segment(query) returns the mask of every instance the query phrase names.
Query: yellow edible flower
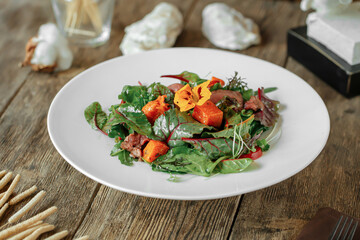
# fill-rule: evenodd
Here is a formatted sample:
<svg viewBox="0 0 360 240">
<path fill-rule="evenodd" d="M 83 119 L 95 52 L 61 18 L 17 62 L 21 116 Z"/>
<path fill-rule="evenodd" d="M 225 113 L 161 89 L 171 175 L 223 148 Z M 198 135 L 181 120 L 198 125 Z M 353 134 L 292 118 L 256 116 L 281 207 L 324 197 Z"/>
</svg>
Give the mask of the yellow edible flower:
<svg viewBox="0 0 360 240">
<path fill-rule="evenodd" d="M 194 101 L 196 102 L 195 104 L 200 106 L 204 104 L 206 101 L 210 99 L 211 93 L 209 89 L 208 88 L 209 83 L 210 85 L 210 80 L 207 81 L 193 88 L 192 91 L 194 95 Z"/>
<path fill-rule="evenodd" d="M 193 108 L 197 105 L 203 105 L 206 101 L 210 99 L 211 93 L 209 89 L 208 88 L 209 83 L 210 85 L 210 81 L 207 81 L 197 86 L 192 89 L 191 88 L 188 84 L 183 87 L 175 93 L 174 103 L 179 107 L 181 112 L 187 111 Z"/>
<path fill-rule="evenodd" d="M 174 102 L 180 109 L 180 111 L 187 111 L 195 107 L 195 104 L 192 97 L 193 95 L 192 90 L 191 92 L 191 87 L 187 84 L 175 93 Z"/>
</svg>

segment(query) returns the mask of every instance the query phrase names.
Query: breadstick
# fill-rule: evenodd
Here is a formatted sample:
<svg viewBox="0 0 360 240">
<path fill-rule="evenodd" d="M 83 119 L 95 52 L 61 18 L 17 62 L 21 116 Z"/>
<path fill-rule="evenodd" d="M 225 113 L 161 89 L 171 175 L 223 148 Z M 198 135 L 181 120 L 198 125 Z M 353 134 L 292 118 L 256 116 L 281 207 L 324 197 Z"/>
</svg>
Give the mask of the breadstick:
<svg viewBox="0 0 360 240">
<path fill-rule="evenodd" d="M 12 216 L 8 219 L 9 224 L 10 223 L 14 223 L 17 221 L 29 211 L 44 197 L 46 192 L 42 190 L 31 199 L 28 203 Z"/>
<path fill-rule="evenodd" d="M 5 187 L 8 182 L 10 182 L 11 178 L 12 180 L 13 174 L 14 173 L 10 172 L 8 173 L 1 179 L 0 184 L 0 190 Z"/>
<path fill-rule="evenodd" d="M 57 211 L 57 207 L 53 206 L 42 212 L 32 217 L 31 218 L 17 224 L 6 229 L 1 231 L 0 234 L 0 239 L 5 239 L 8 237 L 20 232 L 21 231 L 27 228 L 33 224 L 37 222 L 46 218 L 51 215 Z"/>
<path fill-rule="evenodd" d="M 23 200 L 34 193 L 37 189 L 37 186 L 34 185 L 34 186 L 19 194 L 12 198 L 9 202 L 10 205 L 14 205 Z"/>
<path fill-rule="evenodd" d="M 12 182 L 8 189 L 5 193 L 4 195 L 0 200 L 0 208 L 4 205 L 10 196 L 13 192 L 20 179 L 20 175 L 18 173 Z"/>
<path fill-rule="evenodd" d="M 58 240 L 62 239 L 67 236 L 69 232 L 67 230 L 63 230 L 65 231 L 62 231 L 51 236 L 45 239 L 46 240 Z"/>
<path fill-rule="evenodd" d="M 1 178 L 8 172 L 6 170 L 2 170 L 1 172 L 0 170 L 0 178 Z"/>
<path fill-rule="evenodd" d="M 6 239 L 9 240 L 21 240 L 28 236 L 32 233 L 37 229 L 43 226 L 49 225 L 45 223 L 43 224 L 42 225 L 42 221 L 40 221 L 36 224 L 35 224 L 31 227 L 10 238 Z"/>
<path fill-rule="evenodd" d="M 41 220 L 39 221 L 38 221 L 31 225 L 29 225 L 29 229 L 31 227 L 37 226 L 43 224 L 43 221 Z"/>
<path fill-rule="evenodd" d="M 4 193 L 0 193 L 0 199 L 4 196 L 6 192 L 2 192 Z"/>
<path fill-rule="evenodd" d="M 0 220 L 1 218 L 9 206 L 9 205 L 7 202 L 0 210 Z"/>
<path fill-rule="evenodd" d="M 85 235 L 87 236 L 83 236 L 76 239 L 74 240 L 88 240 L 89 238 L 89 236 Z"/>
<path fill-rule="evenodd" d="M 43 226 L 35 230 L 35 231 L 25 238 L 23 239 L 26 240 L 35 240 L 42 234 L 46 232 L 48 232 L 54 230 L 55 226 L 53 225 L 48 225 L 48 224 L 45 226 Z"/>
</svg>

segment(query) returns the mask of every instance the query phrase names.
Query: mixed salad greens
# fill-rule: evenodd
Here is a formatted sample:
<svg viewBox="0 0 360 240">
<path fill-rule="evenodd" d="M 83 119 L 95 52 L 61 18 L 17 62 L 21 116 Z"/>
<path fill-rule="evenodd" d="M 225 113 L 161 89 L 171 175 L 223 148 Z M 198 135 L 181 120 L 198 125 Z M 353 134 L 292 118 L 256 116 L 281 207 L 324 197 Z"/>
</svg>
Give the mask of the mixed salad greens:
<svg viewBox="0 0 360 240">
<path fill-rule="evenodd" d="M 115 144 L 109 155 L 118 157 L 122 164 L 130 166 L 136 161 L 143 161 L 151 166 L 153 170 L 174 174 L 194 174 L 208 177 L 217 174 L 237 173 L 243 171 L 256 159 L 262 156 L 263 152 L 269 150 L 271 139 L 272 131 L 277 124 L 279 102 L 266 97 L 266 93 L 277 89 L 275 88 L 260 88 L 255 91 L 247 87 L 247 85 L 237 73 L 228 80 L 227 84 L 221 79 L 214 77 L 209 80 L 200 78 L 197 74 L 185 71 L 177 75 L 165 75 L 161 77 L 179 78 L 180 83 L 165 86 L 157 82 L 145 86 L 140 83 L 136 86 L 125 85 L 118 97 L 119 103 L 111 106 L 107 115 L 98 102 L 94 102 L 85 109 L 84 116 L 91 127 L 114 139 Z"/>
</svg>

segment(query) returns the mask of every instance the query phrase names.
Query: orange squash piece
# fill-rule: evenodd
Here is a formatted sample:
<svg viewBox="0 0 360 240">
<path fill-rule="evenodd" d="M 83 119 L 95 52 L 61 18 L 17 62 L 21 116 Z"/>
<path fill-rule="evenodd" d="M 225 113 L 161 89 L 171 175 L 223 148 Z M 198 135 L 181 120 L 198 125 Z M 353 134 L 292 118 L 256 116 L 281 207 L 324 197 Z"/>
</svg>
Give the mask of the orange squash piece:
<svg viewBox="0 0 360 240">
<path fill-rule="evenodd" d="M 226 84 L 225 83 L 222 79 L 217 78 L 213 76 L 210 81 L 210 84 L 208 86 L 209 89 L 217 83 L 220 83 L 222 87 Z"/>
<path fill-rule="evenodd" d="M 169 149 L 169 147 L 163 142 L 155 140 L 150 140 L 146 146 L 143 151 L 143 159 L 148 162 L 152 162 L 157 158 L 162 155 L 166 154 Z"/>
<path fill-rule="evenodd" d="M 223 117 L 223 113 L 214 103 L 209 100 L 202 105 L 200 107 L 199 105 L 195 106 L 192 116 L 193 118 L 202 123 L 206 125 L 217 127 L 220 127 L 222 123 Z"/>
<path fill-rule="evenodd" d="M 165 112 L 170 109 L 169 104 L 165 103 L 166 94 L 161 96 L 159 96 L 156 100 L 148 102 L 142 109 L 143 112 L 146 116 L 148 120 L 151 124 L 154 124 L 155 120 L 161 115 Z"/>
</svg>

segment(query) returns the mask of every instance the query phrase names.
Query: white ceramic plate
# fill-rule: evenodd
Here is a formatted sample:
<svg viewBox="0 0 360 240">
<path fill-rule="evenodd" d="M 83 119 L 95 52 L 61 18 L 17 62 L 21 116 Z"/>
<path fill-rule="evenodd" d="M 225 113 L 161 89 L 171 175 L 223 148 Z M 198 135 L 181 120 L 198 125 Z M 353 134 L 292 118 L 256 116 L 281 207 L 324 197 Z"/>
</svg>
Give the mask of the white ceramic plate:
<svg viewBox="0 0 360 240">
<path fill-rule="evenodd" d="M 97 65 L 81 73 L 66 84 L 56 96 L 51 104 L 48 116 L 48 130 L 54 145 L 63 158 L 79 171 L 98 182 L 118 190 L 149 197 L 185 200 L 199 200 L 221 198 L 242 194 L 264 188 L 289 178 L 309 165 L 318 155 L 324 147 L 328 137 L 330 125 L 328 112 L 321 98 L 307 83 L 292 73 L 276 65 L 251 57 L 225 51 L 195 48 L 173 48 L 146 52 L 139 54 L 115 58 Z M 249 87 L 256 89 L 260 86 L 269 87 L 278 87 L 277 91 L 267 94 L 272 98 L 280 101 L 284 108 L 281 112 L 282 122 L 282 134 L 279 140 L 264 156 L 257 160 L 247 171 L 236 174 L 219 175 L 210 178 L 188 175 L 180 177 L 187 180 L 176 183 L 168 181 L 169 175 L 165 173 L 155 172 L 145 163 L 137 162 L 131 168 L 121 164 L 117 158 L 109 155 L 114 141 L 97 131 L 92 130 L 84 118 L 84 109 L 94 101 L 99 101 L 104 109 L 118 102 L 118 96 L 124 85 L 136 85 L 140 80 L 144 85 L 157 81 L 167 85 L 176 81 L 159 78 L 164 74 L 176 74 L 185 70 L 194 72 L 203 77 L 212 75 L 225 79 L 233 75 L 236 70 L 241 76 L 245 77 Z"/>
</svg>

